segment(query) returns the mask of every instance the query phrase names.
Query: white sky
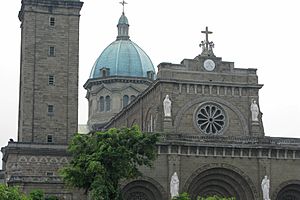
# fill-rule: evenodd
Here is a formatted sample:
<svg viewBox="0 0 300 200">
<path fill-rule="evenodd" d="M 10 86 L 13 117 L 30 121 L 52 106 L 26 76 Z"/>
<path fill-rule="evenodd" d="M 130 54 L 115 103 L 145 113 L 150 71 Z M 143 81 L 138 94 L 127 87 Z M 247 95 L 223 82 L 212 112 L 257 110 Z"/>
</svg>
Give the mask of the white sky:
<svg viewBox="0 0 300 200">
<path fill-rule="evenodd" d="M 207 25 L 214 33 L 209 37 L 215 44 L 214 52 L 216 56 L 222 57 L 224 61 L 234 61 L 237 68 L 258 68 L 259 82 L 265 86 L 260 91 L 260 107 L 263 114 L 263 119 L 266 136 L 300 137 L 300 94 L 299 85 L 300 64 L 299 60 L 300 32 L 300 21 L 299 0 L 210 0 L 153 0 L 149 1 L 143 0 L 127 0 L 128 4 L 125 9 L 125 13 L 129 20 L 130 26 L 130 35 L 132 40 L 145 50 L 152 60 L 155 66 L 162 62 L 178 63 L 185 58 L 193 58 L 201 52 L 199 45 L 204 36 L 201 32 Z M 1 26 L 0 39 L 0 89 L 1 93 L 0 104 L 0 147 L 5 146 L 9 138 L 16 140 L 17 136 L 20 45 L 20 23 L 17 17 L 21 4 L 21 0 L 11 0 L 4 3 L 0 8 L 0 22 Z M 122 10 L 119 0 L 86 0 L 81 12 L 80 37 L 79 124 L 85 124 L 87 120 L 87 101 L 85 97 L 85 91 L 82 86 L 88 78 L 91 69 L 95 61 L 105 47 L 115 40 L 117 33 L 116 26 Z"/>
</svg>

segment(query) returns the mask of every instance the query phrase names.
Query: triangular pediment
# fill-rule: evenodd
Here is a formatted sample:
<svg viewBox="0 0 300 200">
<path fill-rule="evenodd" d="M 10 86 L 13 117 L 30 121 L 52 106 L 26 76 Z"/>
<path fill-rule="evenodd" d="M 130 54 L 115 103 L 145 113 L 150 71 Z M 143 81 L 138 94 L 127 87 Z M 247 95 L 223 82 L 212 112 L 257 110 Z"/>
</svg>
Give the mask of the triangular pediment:
<svg viewBox="0 0 300 200">
<path fill-rule="evenodd" d="M 96 88 L 92 91 L 90 93 L 93 95 L 95 95 L 101 92 L 102 93 L 106 92 L 107 93 L 111 93 L 112 92 L 111 88 L 110 88 L 105 84 L 101 84 L 100 86 Z"/>
<path fill-rule="evenodd" d="M 122 90 L 120 91 L 126 92 L 130 92 L 135 91 L 133 92 L 141 93 L 141 89 L 130 84 L 131 85 L 126 85 L 120 89 Z"/>
</svg>

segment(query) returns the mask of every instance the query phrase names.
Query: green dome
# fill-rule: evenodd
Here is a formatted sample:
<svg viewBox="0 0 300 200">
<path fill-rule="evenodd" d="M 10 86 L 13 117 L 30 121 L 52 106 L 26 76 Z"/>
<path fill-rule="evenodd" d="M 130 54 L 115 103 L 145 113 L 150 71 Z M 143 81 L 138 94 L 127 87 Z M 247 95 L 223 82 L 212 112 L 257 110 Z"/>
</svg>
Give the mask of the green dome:
<svg viewBox="0 0 300 200">
<path fill-rule="evenodd" d="M 128 34 L 129 26 L 127 17 L 123 13 L 119 20 L 118 26 L 118 33 L 117 40 L 113 42 L 107 47 L 104 50 L 100 55 L 96 61 L 92 69 L 90 74 L 90 78 L 97 78 L 105 76 L 119 76 L 142 77 L 148 77 L 149 72 L 155 74 L 155 70 L 152 62 L 147 54 L 136 44 L 130 40 Z M 105 75 L 101 72 L 104 68 L 106 71 Z"/>
</svg>

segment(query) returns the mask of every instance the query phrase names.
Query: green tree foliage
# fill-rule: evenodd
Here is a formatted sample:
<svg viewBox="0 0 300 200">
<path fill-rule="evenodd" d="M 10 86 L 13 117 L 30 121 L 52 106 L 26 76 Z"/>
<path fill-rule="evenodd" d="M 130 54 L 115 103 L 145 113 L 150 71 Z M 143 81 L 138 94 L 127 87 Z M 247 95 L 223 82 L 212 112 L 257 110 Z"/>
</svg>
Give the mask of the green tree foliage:
<svg viewBox="0 0 300 200">
<path fill-rule="evenodd" d="M 27 196 L 23 193 L 20 191 L 18 187 L 8 187 L 7 185 L 1 184 L 0 185 L 0 200 L 58 200 L 58 198 L 54 196 L 45 197 L 44 192 L 41 190 L 34 190 L 30 192 L 29 196 Z"/>
<path fill-rule="evenodd" d="M 178 196 L 173 198 L 172 200 L 191 200 L 191 199 L 188 194 L 189 193 L 183 193 Z"/>
<path fill-rule="evenodd" d="M 9 187 L 3 184 L 0 184 L 0 200 L 29 200 L 25 195 L 20 192 L 19 188 L 15 187 Z"/>
<path fill-rule="evenodd" d="M 232 198 L 221 197 L 214 195 L 215 196 L 199 197 L 198 196 L 197 200 L 236 200 L 235 198 L 231 197 Z M 189 193 L 183 193 L 178 196 L 173 198 L 172 200 L 191 200 L 191 199 L 188 194 Z"/>
<path fill-rule="evenodd" d="M 218 195 L 213 195 L 215 196 L 207 197 L 198 197 L 197 200 L 237 200 L 233 197 L 229 197 L 229 198 L 217 196 Z"/>
<path fill-rule="evenodd" d="M 66 183 L 74 187 L 81 188 L 90 193 L 94 200 L 116 200 L 120 198 L 119 183 L 121 179 L 128 179 L 137 177 L 142 174 L 138 170 L 138 166 L 152 166 L 152 162 L 156 157 L 156 147 L 155 145 L 159 138 L 158 134 L 143 134 L 135 125 L 133 128 L 111 129 L 105 132 L 96 132 L 85 135 L 79 134 L 75 135 L 69 146 L 69 151 L 73 158 L 68 166 L 62 169 L 61 173 Z"/>
<path fill-rule="evenodd" d="M 30 192 L 29 197 L 29 199 L 27 200 L 58 200 L 58 197 L 54 196 L 48 196 L 48 195 L 46 196 L 43 191 L 38 189 L 39 190 L 34 190 Z"/>
<path fill-rule="evenodd" d="M 29 196 L 30 198 L 30 200 L 44 200 L 44 192 L 40 190 L 32 190 L 34 191 L 30 192 Z"/>
</svg>

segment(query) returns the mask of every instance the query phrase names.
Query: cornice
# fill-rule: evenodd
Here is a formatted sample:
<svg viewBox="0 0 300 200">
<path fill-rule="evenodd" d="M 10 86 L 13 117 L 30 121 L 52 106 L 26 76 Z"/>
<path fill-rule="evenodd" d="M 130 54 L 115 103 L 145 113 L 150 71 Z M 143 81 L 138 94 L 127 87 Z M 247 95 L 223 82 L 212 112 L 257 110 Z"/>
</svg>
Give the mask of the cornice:
<svg viewBox="0 0 300 200">
<path fill-rule="evenodd" d="M 115 76 L 109 76 L 109 77 L 93 79 L 88 79 L 84 85 L 82 86 L 86 89 L 90 89 L 92 86 L 96 85 L 100 85 L 104 83 L 112 83 L 116 82 L 127 83 L 141 83 L 145 84 L 150 85 L 153 83 L 153 80 L 147 78 L 135 77 L 131 77 L 123 76 L 125 77 Z"/>
</svg>

